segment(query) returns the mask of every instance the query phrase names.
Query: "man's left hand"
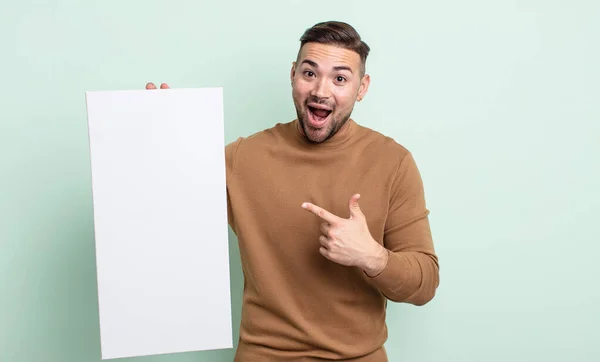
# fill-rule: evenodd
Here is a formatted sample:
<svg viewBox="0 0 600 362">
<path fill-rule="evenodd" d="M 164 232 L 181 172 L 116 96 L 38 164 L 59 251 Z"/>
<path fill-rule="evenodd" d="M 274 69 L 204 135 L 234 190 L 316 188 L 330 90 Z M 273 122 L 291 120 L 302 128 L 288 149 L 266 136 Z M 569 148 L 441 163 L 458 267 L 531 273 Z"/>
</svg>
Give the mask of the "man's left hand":
<svg viewBox="0 0 600 362">
<path fill-rule="evenodd" d="M 365 216 L 362 212 L 358 203 L 360 195 L 356 194 L 350 198 L 349 206 L 350 214 L 350 219 L 341 218 L 320 207 L 310 203 L 303 203 L 302 207 L 318 216 L 324 221 L 320 229 L 322 234 L 319 239 L 321 245 L 320 253 L 331 261 L 347 266 L 356 266 L 364 270 L 367 275 L 374 276 L 383 271 L 387 263 L 388 255 L 387 250 L 372 237 L 369 231 Z"/>
</svg>

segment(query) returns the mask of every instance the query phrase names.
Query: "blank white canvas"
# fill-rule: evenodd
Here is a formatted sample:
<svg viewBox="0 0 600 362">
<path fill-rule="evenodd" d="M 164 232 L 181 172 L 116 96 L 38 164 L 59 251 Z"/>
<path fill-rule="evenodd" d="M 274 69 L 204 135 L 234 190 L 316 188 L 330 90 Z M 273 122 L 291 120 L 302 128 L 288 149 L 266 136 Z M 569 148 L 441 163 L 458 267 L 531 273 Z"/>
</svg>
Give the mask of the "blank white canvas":
<svg viewBox="0 0 600 362">
<path fill-rule="evenodd" d="M 232 341 L 225 171 L 222 88 L 113 91 L 86 91 L 91 162 L 95 237 L 102 360 L 106 359 L 227 348 L 232 348 Z"/>
</svg>

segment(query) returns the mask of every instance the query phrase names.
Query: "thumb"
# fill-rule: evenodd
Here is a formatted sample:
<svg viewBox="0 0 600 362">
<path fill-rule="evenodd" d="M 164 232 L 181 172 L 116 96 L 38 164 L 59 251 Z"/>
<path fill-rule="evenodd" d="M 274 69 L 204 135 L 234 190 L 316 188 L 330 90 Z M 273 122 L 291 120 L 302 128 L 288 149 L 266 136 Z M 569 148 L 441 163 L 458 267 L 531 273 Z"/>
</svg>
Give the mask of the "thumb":
<svg viewBox="0 0 600 362">
<path fill-rule="evenodd" d="M 358 216 L 362 216 L 362 214 L 358 201 L 360 197 L 360 194 L 354 194 L 350 199 L 349 204 L 350 214 L 350 218 L 352 219 Z"/>
</svg>

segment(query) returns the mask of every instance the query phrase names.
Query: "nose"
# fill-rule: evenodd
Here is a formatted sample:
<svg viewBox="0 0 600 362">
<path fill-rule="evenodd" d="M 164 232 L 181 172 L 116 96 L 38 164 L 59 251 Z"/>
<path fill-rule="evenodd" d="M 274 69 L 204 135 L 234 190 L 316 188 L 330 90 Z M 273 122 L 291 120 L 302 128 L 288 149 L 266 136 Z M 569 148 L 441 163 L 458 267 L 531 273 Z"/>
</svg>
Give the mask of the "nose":
<svg viewBox="0 0 600 362">
<path fill-rule="evenodd" d="M 330 84 L 325 77 L 323 77 L 313 84 L 315 84 L 312 90 L 311 95 L 317 98 L 322 99 L 327 99 L 330 97 L 331 93 Z"/>
</svg>

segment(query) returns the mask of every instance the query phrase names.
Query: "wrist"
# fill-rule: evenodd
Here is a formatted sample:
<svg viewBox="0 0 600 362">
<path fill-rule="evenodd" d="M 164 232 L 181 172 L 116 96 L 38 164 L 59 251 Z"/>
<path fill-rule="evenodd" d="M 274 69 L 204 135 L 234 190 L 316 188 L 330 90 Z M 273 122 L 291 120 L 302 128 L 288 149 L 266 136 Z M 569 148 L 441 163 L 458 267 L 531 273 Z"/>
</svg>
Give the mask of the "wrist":
<svg viewBox="0 0 600 362">
<path fill-rule="evenodd" d="M 370 277 L 378 276 L 386 267 L 388 262 L 389 256 L 387 249 L 376 242 L 377 247 L 372 256 L 368 260 L 363 268 L 364 272 Z"/>
</svg>

